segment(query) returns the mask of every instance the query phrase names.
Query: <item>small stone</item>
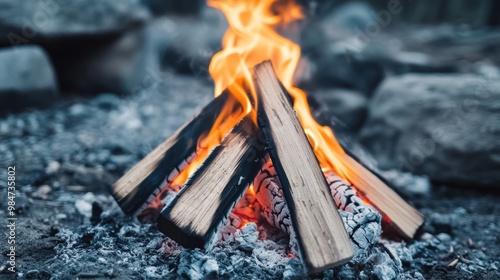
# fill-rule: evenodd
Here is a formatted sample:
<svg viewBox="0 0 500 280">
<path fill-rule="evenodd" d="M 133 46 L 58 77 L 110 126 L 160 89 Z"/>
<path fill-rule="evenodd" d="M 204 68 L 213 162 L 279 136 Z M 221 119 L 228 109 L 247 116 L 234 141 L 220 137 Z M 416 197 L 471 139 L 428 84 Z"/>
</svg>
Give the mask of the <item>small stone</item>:
<svg viewBox="0 0 500 280">
<path fill-rule="evenodd" d="M 88 218 L 90 218 L 92 215 L 92 204 L 82 199 L 80 199 L 75 202 L 75 206 L 79 213 L 84 216 Z"/>
<path fill-rule="evenodd" d="M 92 202 L 96 201 L 96 197 L 93 192 L 88 192 L 81 198 L 84 200 L 90 203 L 94 203 Z"/>
<path fill-rule="evenodd" d="M 465 215 L 467 214 L 467 210 L 465 208 L 461 207 L 457 207 L 456 209 L 455 207 L 454 214 L 459 215 Z"/>
<path fill-rule="evenodd" d="M 32 196 L 36 198 L 39 198 L 44 200 L 48 198 L 49 193 L 52 192 L 52 188 L 48 185 L 43 185 L 39 187 L 36 192 L 34 192 Z"/>
<path fill-rule="evenodd" d="M 72 105 L 69 109 L 69 114 L 73 116 L 83 116 L 87 111 L 87 106 L 80 104 L 74 104 L 76 105 Z"/>
<path fill-rule="evenodd" d="M 443 242 L 450 242 L 451 240 L 451 236 L 445 233 L 440 233 L 435 237 L 438 239 Z"/>
<path fill-rule="evenodd" d="M 67 218 L 67 215 L 63 213 L 60 213 L 56 215 L 56 219 L 59 220 L 63 220 Z"/>
<path fill-rule="evenodd" d="M 219 271 L 219 267 L 216 260 L 212 259 L 208 259 L 204 264 L 203 266 L 204 274 L 205 275 L 217 276 Z"/>
<path fill-rule="evenodd" d="M 60 170 L 61 164 L 57 161 L 50 161 L 45 170 L 46 174 L 48 175 L 52 175 L 56 173 Z"/>
<path fill-rule="evenodd" d="M 420 237 L 420 240 L 429 240 L 433 238 L 434 236 L 431 234 L 427 232 L 423 233 Z"/>
</svg>

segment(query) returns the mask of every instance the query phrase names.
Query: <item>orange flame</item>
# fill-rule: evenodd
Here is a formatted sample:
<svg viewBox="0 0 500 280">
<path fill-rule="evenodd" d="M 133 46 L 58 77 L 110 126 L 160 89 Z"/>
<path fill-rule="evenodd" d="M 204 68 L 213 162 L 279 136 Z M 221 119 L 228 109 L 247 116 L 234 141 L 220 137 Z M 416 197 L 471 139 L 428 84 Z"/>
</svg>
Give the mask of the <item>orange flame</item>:
<svg viewBox="0 0 500 280">
<path fill-rule="evenodd" d="M 234 102 L 249 102 L 246 100 L 241 100 L 228 99 L 228 103 L 225 104 L 224 107 L 217 118 L 209 132 L 205 135 L 201 135 L 197 144 L 196 155 L 192 162 L 183 170 L 182 170 L 172 182 L 170 186 L 183 185 L 187 180 L 198 168 L 208 156 L 211 151 L 218 145 L 219 145 L 223 138 L 248 112 L 251 107 L 249 104 L 241 110 L 234 111 L 235 106 Z M 228 89 L 237 88 L 237 85 Z"/>
<path fill-rule="evenodd" d="M 270 58 L 278 69 L 280 79 L 292 80 L 297 62 L 300 57 L 300 48 L 275 32 L 273 28 L 281 24 L 284 25 L 303 16 L 298 5 L 287 5 L 273 6 L 275 1 L 245 0 L 231 0 L 225 1 L 209 0 L 207 4 L 220 10 L 225 14 L 230 26 L 225 35 L 222 42 L 223 50 L 214 55 L 209 66 L 209 71 L 215 82 L 215 88 L 214 93 L 217 98 L 225 89 L 231 93 L 244 110 L 237 112 L 233 112 L 234 104 L 226 104 L 210 131 L 199 139 L 198 143 L 197 156 L 191 164 L 177 176 L 172 185 L 183 185 L 206 158 L 212 149 L 216 147 L 224 136 L 246 115 L 250 113 L 252 118 L 256 123 L 256 116 L 248 97 L 248 90 L 255 98 L 251 68 L 257 64 Z M 278 10 L 278 14 L 272 13 L 273 9 Z"/>
<path fill-rule="evenodd" d="M 303 18 L 301 7 L 292 0 L 208 0 L 208 5 L 221 10 L 228 20 L 229 28 L 224 36 L 222 43 L 223 49 L 213 56 L 209 67 L 209 71 L 215 83 L 214 93 L 217 98 L 225 89 L 236 98 L 227 103 L 217 118 L 209 132 L 199 138 L 195 158 L 186 168 L 177 175 L 173 182 L 162 187 L 162 193 L 153 200 L 147 210 L 158 210 L 164 206 L 161 200 L 168 190 L 183 186 L 188 179 L 204 161 L 208 155 L 221 141 L 224 136 L 245 116 L 249 114 L 256 123 L 256 115 L 248 97 L 249 91 L 254 100 L 256 96 L 251 71 L 255 65 L 265 60 L 270 60 L 278 77 L 294 100 L 294 108 L 307 135 L 321 166 L 325 170 L 332 169 L 342 178 L 349 181 L 343 159 L 344 152 L 336 140 L 330 128 L 321 126 L 312 117 L 307 99 L 306 93 L 293 85 L 293 80 L 300 58 L 300 47 L 290 40 L 277 33 L 276 29 L 281 26 L 285 26 L 295 20 Z M 256 196 L 251 186 L 246 193 L 252 196 Z M 242 110 L 234 111 L 236 101 L 241 106 Z M 243 225 L 249 221 L 244 219 Z M 145 211 L 145 216 L 150 212 Z"/>
<path fill-rule="evenodd" d="M 299 119 L 320 163 L 323 168 L 331 168 L 342 177 L 347 180 L 346 171 L 341 160 L 344 154 L 343 150 L 336 140 L 331 129 L 320 125 L 316 122 L 311 114 L 306 93 L 293 85 L 295 72 L 300 59 L 300 47 L 290 40 L 277 33 L 276 28 L 280 25 L 284 25 L 303 17 L 301 7 L 292 0 L 288 1 L 266 0 L 208 0 L 208 5 L 218 9 L 223 12 L 229 23 L 229 27 L 222 41 L 223 49 L 213 56 L 209 67 L 209 71 L 215 83 L 215 96 L 220 95 L 225 88 L 229 88 L 232 94 L 242 101 L 244 108 L 248 110 L 249 102 L 244 88 L 249 88 L 255 98 L 255 94 L 250 70 L 257 64 L 265 60 L 271 60 L 278 77 L 294 100 L 294 108 L 297 112 Z"/>
</svg>

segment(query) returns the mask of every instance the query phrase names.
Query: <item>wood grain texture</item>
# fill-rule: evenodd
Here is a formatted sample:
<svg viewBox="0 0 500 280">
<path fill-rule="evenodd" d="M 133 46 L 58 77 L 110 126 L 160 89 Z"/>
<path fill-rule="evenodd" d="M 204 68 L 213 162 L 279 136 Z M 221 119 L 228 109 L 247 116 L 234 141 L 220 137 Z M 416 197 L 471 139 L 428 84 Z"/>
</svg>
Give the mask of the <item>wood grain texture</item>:
<svg viewBox="0 0 500 280">
<path fill-rule="evenodd" d="M 156 192 L 167 176 L 187 158 L 196 151 L 197 143 L 200 136 L 208 132 L 213 125 L 222 108 L 229 102 L 236 104 L 234 97 L 226 91 L 224 93 L 210 102 L 200 113 L 177 130 L 173 135 L 158 146 L 117 181 L 111 186 L 111 193 L 125 213 L 129 215 L 135 215 L 138 210 L 147 202 L 148 198 Z M 235 105 L 234 111 L 240 109 Z"/>
<path fill-rule="evenodd" d="M 209 242 L 215 231 L 222 223 L 235 203 L 244 193 L 260 168 L 260 152 L 254 148 L 257 142 L 257 128 L 250 118 L 245 118 L 224 138 L 220 145 L 215 148 L 201 166 L 193 175 L 172 202 L 161 212 L 157 226 L 161 231 L 182 245 L 188 247 L 202 247 Z"/>
<path fill-rule="evenodd" d="M 350 184 L 344 181 L 331 170 L 323 170 L 326 179 L 329 185 L 332 197 L 336 204 L 355 251 L 354 260 L 358 260 L 368 257 L 371 252 L 371 248 L 377 243 L 381 233 L 381 223 L 382 217 L 377 211 L 360 198 Z M 254 180 L 253 189 L 263 215 L 270 224 L 291 235 L 293 232 L 291 228 L 290 212 L 286 203 L 280 183 L 274 167 L 268 156 L 265 156 L 265 162 Z M 296 253 L 296 240 L 290 237 L 290 245 L 291 251 Z"/>
<path fill-rule="evenodd" d="M 312 149 L 295 112 L 290 104 L 290 98 L 275 75 L 271 62 L 266 61 L 254 67 L 254 80 L 257 91 L 259 125 L 263 131 L 270 146 L 270 155 L 276 169 L 290 211 L 293 228 L 297 236 L 300 254 L 309 272 L 315 272 L 346 263 L 354 254 L 352 246 L 336 206 L 332 198 L 326 181 Z"/>
<path fill-rule="evenodd" d="M 410 205 L 404 200 L 391 188 L 381 179 L 368 169 L 346 153 L 344 157 L 346 163 L 345 166 L 351 175 L 350 180 L 353 185 L 355 185 L 357 190 L 380 212 L 386 217 L 389 218 L 389 222 L 392 228 L 393 228 L 406 239 L 412 239 L 424 222 L 424 217 L 420 212 Z"/>
</svg>

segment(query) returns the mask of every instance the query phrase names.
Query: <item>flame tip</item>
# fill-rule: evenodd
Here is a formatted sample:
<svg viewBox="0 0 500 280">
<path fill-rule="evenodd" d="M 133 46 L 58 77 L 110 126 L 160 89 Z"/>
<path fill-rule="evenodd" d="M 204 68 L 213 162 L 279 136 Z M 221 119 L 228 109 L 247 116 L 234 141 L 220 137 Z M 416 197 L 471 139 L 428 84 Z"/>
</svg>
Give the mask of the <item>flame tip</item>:
<svg viewBox="0 0 500 280">
<path fill-rule="evenodd" d="M 228 89 L 241 105 L 245 114 L 252 114 L 252 118 L 256 124 L 255 110 L 258 105 L 255 98 L 256 94 L 252 75 L 254 68 L 266 61 L 270 62 L 278 78 L 291 96 L 294 102 L 294 108 L 296 112 L 321 166 L 330 167 L 344 178 L 346 173 L 343 158 L 343 150 L 336 140 L 330 128 L 319 125 L 312 116 L 305 92 L 294 86 L 294 76 L 300 60 L 301 50 L 299 45 L 280 35 L 276 30 L 279 26 L 285 26 L 293 21 L 305 18 L 301 7 L 293 0 L 207 0 L 208 5 L 220 10 L 226 17 L 229 27 L 224 35 L 222 42 L 223 49 L 214 55 L 210 63 L 209 70 L 215 84 L 215 96 L 219 95 L 224 89 Z M 232 118 L 232 112 L 226 110 L 218 117 L 222 119 Z M 222 121 L 218 120 L 210 133 L 220 133 L 218 126 Z M 250 103 L 251 97 L 255 104 Z M 213 137 L 214 140 L 221 137 Z"/>
</svg>

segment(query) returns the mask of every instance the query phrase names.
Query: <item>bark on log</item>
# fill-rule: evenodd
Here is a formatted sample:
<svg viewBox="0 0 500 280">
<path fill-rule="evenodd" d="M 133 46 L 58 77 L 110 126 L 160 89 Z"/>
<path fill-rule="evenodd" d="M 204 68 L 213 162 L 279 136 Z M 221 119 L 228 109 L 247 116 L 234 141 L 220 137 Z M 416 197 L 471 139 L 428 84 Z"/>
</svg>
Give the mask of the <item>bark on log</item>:
<svg viewBox="0 0 500 280">
<path fill-rule="evenodd" d="M 226 91 L 203 108 L 201 112 L 190 121 L 186 123 L 180 128 L 169 138 L 157 147 L 131 169 L 114 184 L 111 189 L 111 193 L 125 213 L 132 216 L 137 215 L 141 208 L 150 201 L 154 194 L 159 192 L 163 182 L 176 176 L 175 174 L 185 168 L 185 159 L 189 157 L 196 152 L 198 140 L 201 136 L 209 132 L 215 121 L 220 114 L 223 108 L 229 104 L 233 105 L 233 112 L 237 112 L 241 107 L 234 97 Z"/>
<path fill-rule="evenodd" d="M 244 193 L 259 169 L 259 154 L 254 151 L 258 130 L 250 118 L 245 118 L 222 140 L 221 144 L 214 149 L 200 167 L 192 176 L 174 199 L 161 213 L 157 221 L 158 229 L 185 247 L 203 247 L 209 244 L 216 230 L 223 222 L 236 202 Z"/>
<path fill-rule="evenodd" d="M 297 240 L 300 256 L 309 272 L 316 272 L 348 262 L 353 255 L 353 250 L 339 214 L 333 200 L 328 192 L 328 187 L 317 160 L 295 112 L 291 106 L 290 97 L 283 88 L 275 74 L 271 62 L 267 61 L 257 65 L 254 69 L 254 78 L 257 95 L 259 125 L 265 135 L 270 148 L 270 155 L 275 165 L 282 186 L 284 196 L 290 209 L 289 214 L 293 231 L 297 236 Z"/>
</svg>

